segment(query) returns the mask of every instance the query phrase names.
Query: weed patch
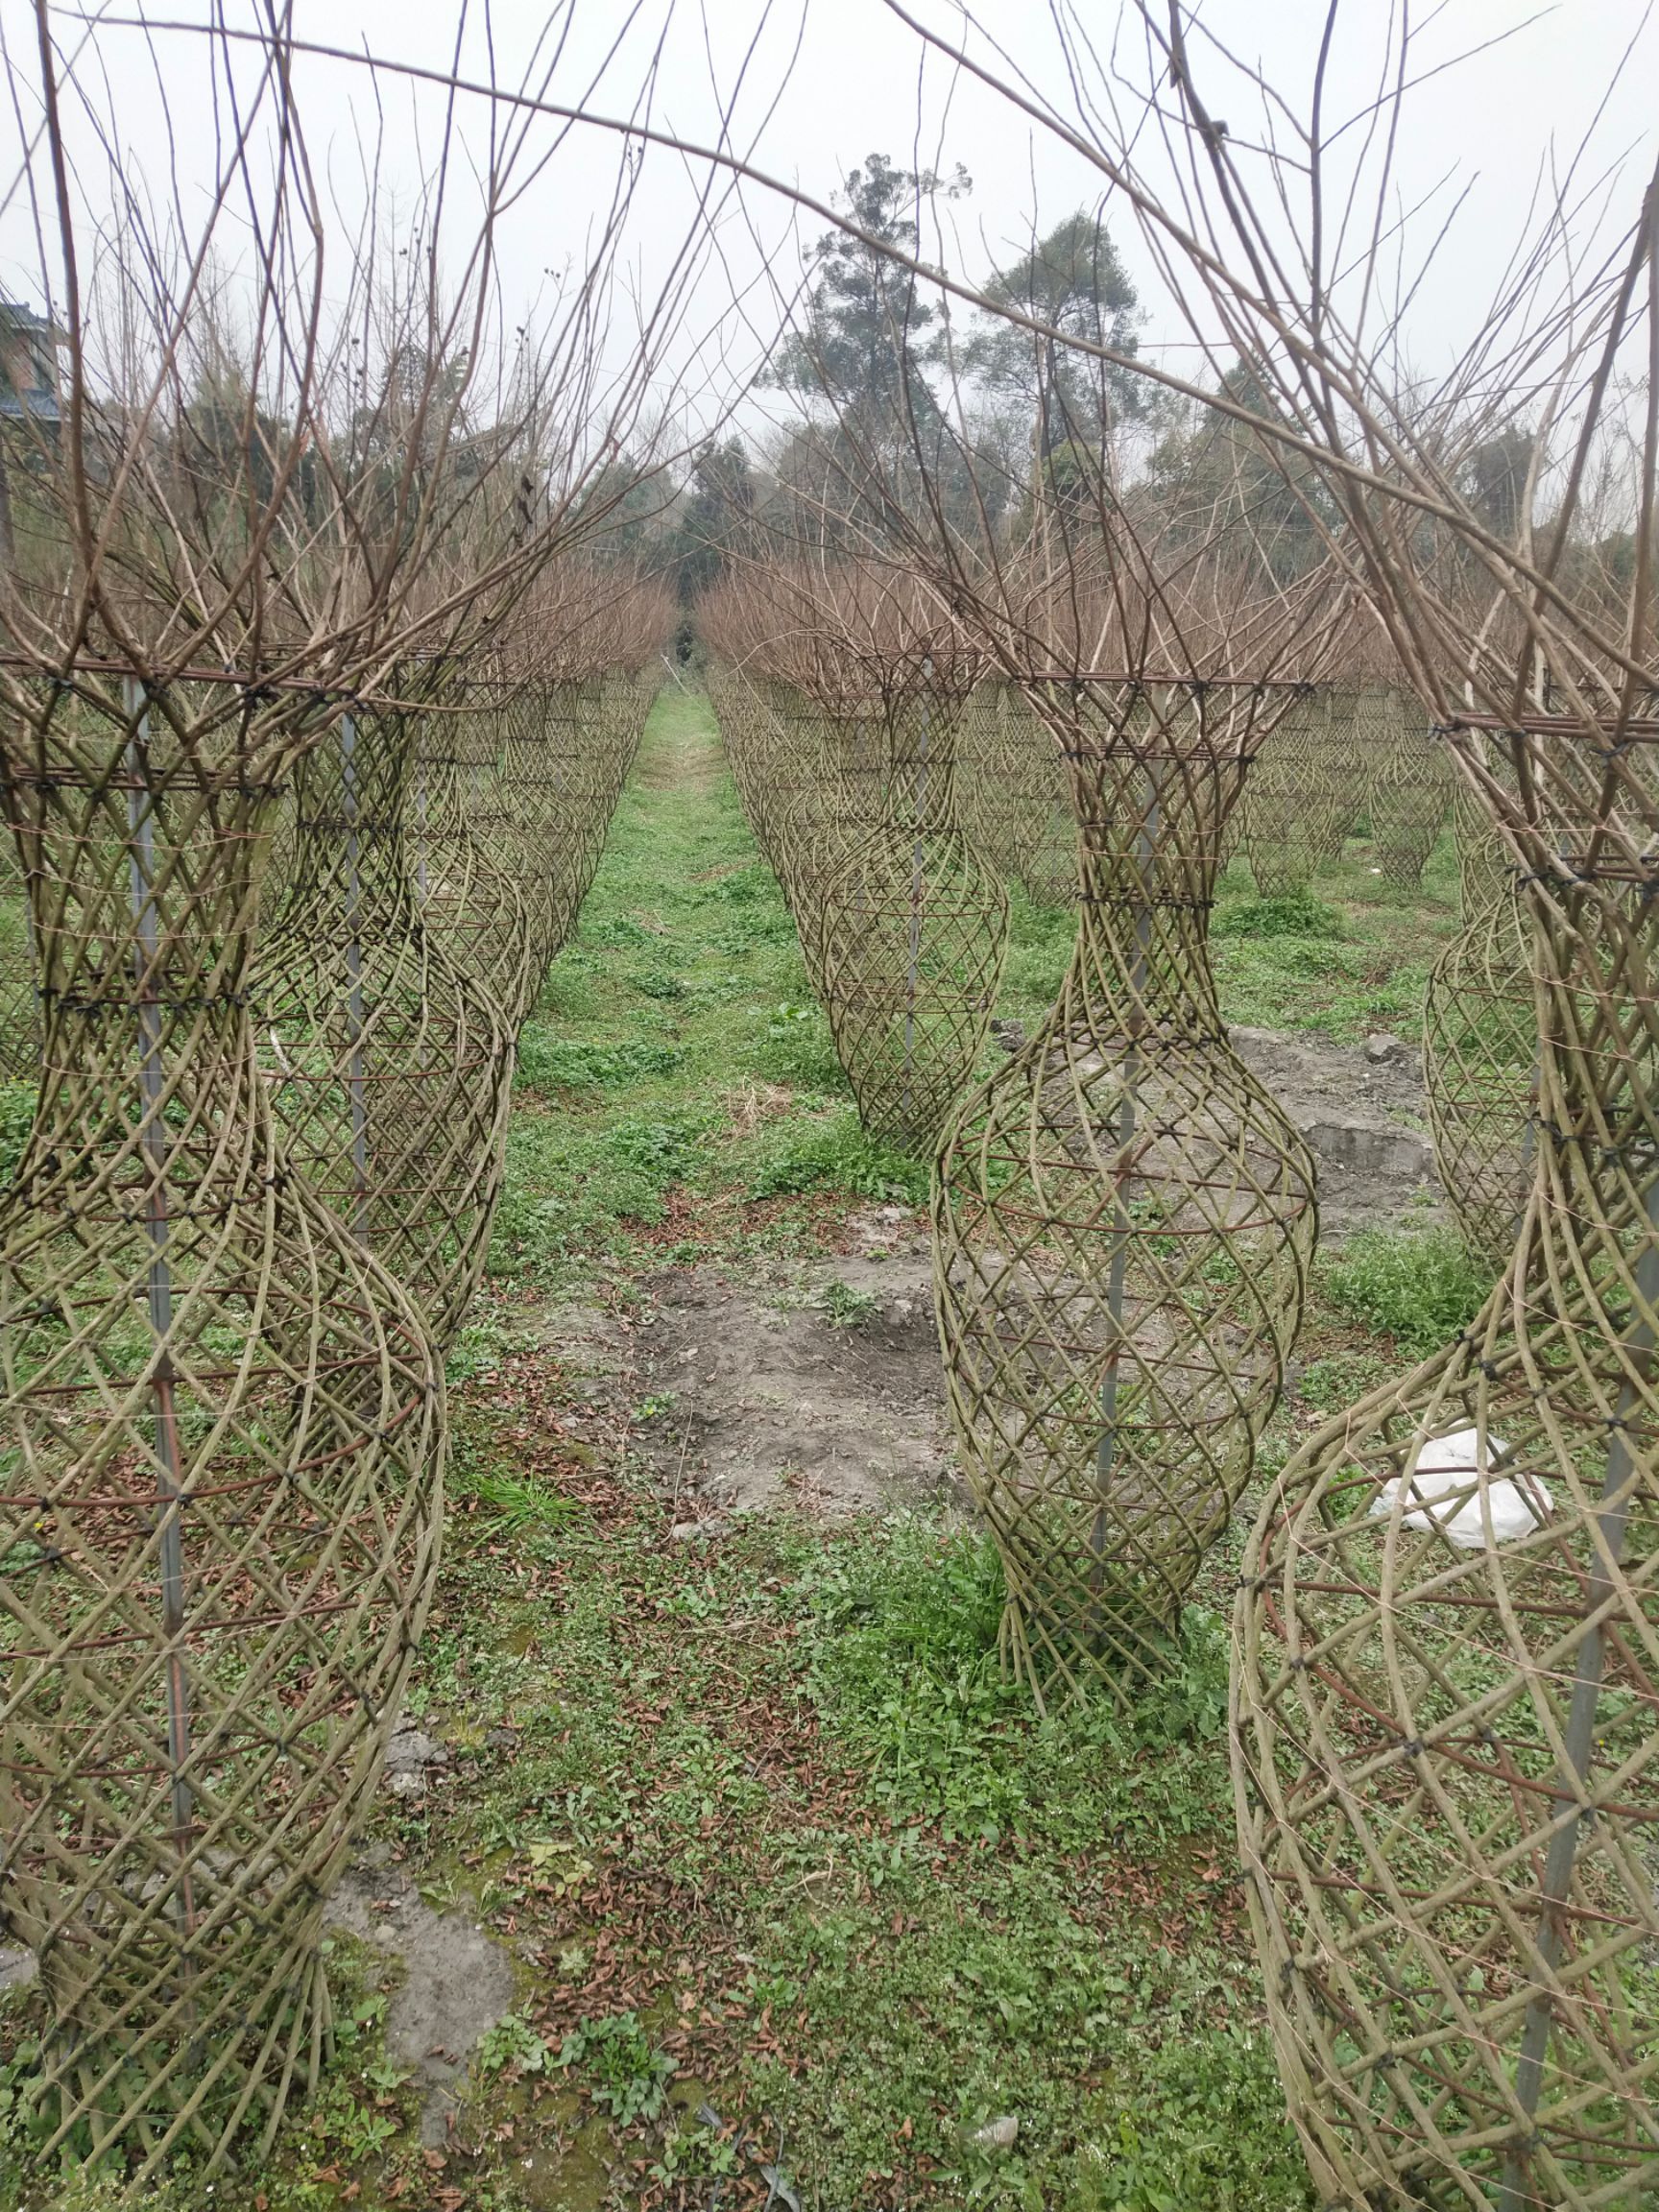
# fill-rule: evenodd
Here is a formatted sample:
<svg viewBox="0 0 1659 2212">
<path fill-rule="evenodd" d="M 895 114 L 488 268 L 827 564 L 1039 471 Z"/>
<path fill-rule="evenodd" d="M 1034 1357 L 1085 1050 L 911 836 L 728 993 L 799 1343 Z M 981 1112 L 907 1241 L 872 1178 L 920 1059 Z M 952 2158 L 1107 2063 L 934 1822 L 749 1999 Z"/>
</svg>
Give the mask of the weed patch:
<svg viewBox="0 0 1659 2212">
<path fill-rule="evenodd" d="M 1351 1236 L 1339 1257 L 1326 1262 L 1320 1282 L 1325 1298 L 1340 1312 L 1369 1331 L 1392 1336 L 1403 1353 L 1424 1358 L 1449 1342 L 1474 1319 L 1492 1283 L 1489 1273 L 1477 1262 L 1454 1230 L 1431 1227 L 1403 1233 L 1363 1232 Z"/>
<path fill-rule="evenodd" d="M 1214 917 L 1211 934 L 1217 938 L 1340 938 L 1344 933 L 1340 915 L 1306 888 L 1269 898 L 1241 899 L 1222 908 Z"/>
<path fill-rule="evenodd" d="M 923 1204 L 927 1194 L 928 1171 L 922 1164 L 867 1135 L 851 1107 L 825 1116 L 780 1118 L 756 1138 L 752 1145 L 747 1195 L 756 1198 L 835 1190 L 865 1200 Z"/>
</svg>

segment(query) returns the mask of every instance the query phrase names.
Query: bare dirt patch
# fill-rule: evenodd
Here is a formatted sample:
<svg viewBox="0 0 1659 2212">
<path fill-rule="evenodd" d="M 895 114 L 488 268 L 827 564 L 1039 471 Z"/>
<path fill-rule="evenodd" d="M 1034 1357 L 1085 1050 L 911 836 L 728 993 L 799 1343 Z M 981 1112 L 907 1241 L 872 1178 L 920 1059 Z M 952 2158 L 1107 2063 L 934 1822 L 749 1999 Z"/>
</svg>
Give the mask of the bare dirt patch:
<svg viewBox="0 0 1659 2212">
<path fill-rule="evenodd" d="M 635 1334 L 635 1383 L 645 1414 L 637 1429 L 683 1530 L 736 1513 L 801 1503 L 830 1513 L 889 1509 L 955 1490 L 931 1293 L 931 1264 L 926 1233 L 901 1209 L 880 1209 L 852 1224 L 849 1252 L 772 1277 L 741 1281 L 713 1264 L 665 1271 L 642 1285 L 649 1303 Z"/>
<path fill-rule="evenodd" d="M 421 2135 L 423 2145 L 443 2145 L 463 2099 L 468 2062 L 483 2035 L 513 2008 L 516 1985 L 513 1965 L 504 1949 L 465 1912 L 439 1913 L 428 1907 L 406 1876 L 393 1868 L 364 1865 L 349 1870 L 327 1907 L 326 1923 L 400 1959 L 405 1977 L 389 2004 L 386 2032 L 388 2053 L 414 2071 L 421 2100 Z"/>
<path fill-rule="evenodd" d="M 1354 1229 L 1395 1225 L 1408 1209 L 1419 1221 L 1432 1216 L 1440 1197 L 1427 1128 L 1421 1060 L 1415 1049 L 1396 1040 L 1350 1045 L 1262 1029 L 1237 1027 L 1230 1032 L 1235 1047 L 1308 1142 L 1317 1160 L 1321 1241 L 1338 1240 Z"/>
</svg>

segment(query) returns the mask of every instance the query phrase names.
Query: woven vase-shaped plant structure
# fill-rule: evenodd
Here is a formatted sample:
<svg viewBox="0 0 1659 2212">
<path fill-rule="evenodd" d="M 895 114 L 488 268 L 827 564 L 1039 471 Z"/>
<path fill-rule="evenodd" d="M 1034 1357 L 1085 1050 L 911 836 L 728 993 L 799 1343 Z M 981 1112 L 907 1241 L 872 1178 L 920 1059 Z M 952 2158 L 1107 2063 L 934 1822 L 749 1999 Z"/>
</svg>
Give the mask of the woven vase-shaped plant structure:
<svg viewBox="0 0 1659 2212">
<path fill-rule="evenodd" d="M 1387 719 L 1380 718 L 1382 732 L 1370 791 L 1369 809 L 1377 864 L 1384 881 L 1401 891 L 1416 889 L 1451 808 L 1455 773 L 1444 740 L 1435 735 L 1416 696 L 1401 688 L 1389 691 Z"/>
<path fill-rule="evenodd" d="M 1539 984 L 1537 1168 L 1516 1248 L 1483 1311 L 1453 1347 L 1323 1427 L 1273 1482 L 1247 1551 L 1237 1625 L 1235 1772 L 1243 1853 L 1280 2070 L 1322 2195 L 1331 2203 L 1596 2212 L 1654 2202 L 1659 2172 L 1659 913 L 1648 888 L 1659 828 L 1658 727 L 1496 733 L 1510 776 L 1478 786 L 1501 817 L 1526 888 Z"/>
<path fill-rule="evenodd" d="M 40 962 L 44 1038 L 37 1121 L 0 1209 L 0 1341 L 6 1389 L 1 1486 L 0 1907 L 11 1937 L 35 1951 L 48 2024 L 40 2060 L 41 2154 L 88 2155 L 114 2144 L 145 2174 L 186 2147 L 216 2154 L 242 2129 L 270 2138 L 286 2102 L 316 2080 L 330 2010 L 319 1946 L 323 1910 L 374 1781 L 435 1574 L 441 1507 L 442 1377 L 429 1334 L 404 1293 L 290 1167 L 277 1141 L 247 1001 L 258 861 L 270 794 L 297 750 L 293 709 L 229 683 L 145 694 L 134 683 L 86 674 L 37 691 L 11 681 L 4 728 L 5 800 L 27 872 Z"/>
<path fill-rule="evenodd" d="M 1437 1168 L 1465 1242 L 1495 1269 L 1514 1249 L 1532 1178 L 1536 1147 L 1538 1040 L 1532 929 L 1504 850 L 1474 798 L 1464 793 L 1455 801 L 1463 926 L 1431 970 L 1425 998 L 1424 1076 Z"/>
<path fill-rule="evenodd" d="M 835 1047 L 868 1132 L 912 1152 L 930 1152 L 971 1075 L 994 1010 L 1007 940 L 1008 905 L 1000 882 L 974 855 L 960 829 L 954 799 L 954 746 L 959 699 L 918 673 L 891 694 L 884 713 L 889 761 L 885 800 L 878 819 L 847 839 L 843 860 L 822 885 L 822 989 Z"/>
<path fill-rule="evenodd" d="M 936 1300 L 952 1411 L 971 1485 L 998 1540 L 1006 1575 L 1005 1652 L 1038 1689 L 1133 1697 L 1165 1673 L 1183 1599 L 1243 1489 L 1299 1326 L 1316 1229 L 1312 1162 L 1296 1132 L 1232 1050 L 1216 1004 L 1205 939 L 1221 830 L 1248 759 L 1260 696 L 1241 685 L 1056 688 L 1038 702 L 1066 742 L 1080 826 L 1082 888 L 1076 947 L 1056 1006 L 1022 1048 L 967 1099 L 940 1152 L 933 1205 Z"/>
<path fill-rule="evenodd" d="M 964 712 L 959 745 L 958 804 L 968 840 L 1007 882 L 1019 881 L 1036 903 L 1046 905 L 1070 905 L 1077 890 L 1076 819 L 1063 763 L 1052 739 L 1017 688 L 998 683 L 977 686 Z"/>
<path fill-rule="evenodd" d="M 1308 888 L 1319 865 L 1334 856 L 1330 807 L 1325 804 L 1329 780 L 1324 771 L 1329 712 L 1327 693 L 1313 686 L 1298 687 L 1290 704 L 1285 709 L 1251 770 L 1245 804 L 1243 844 L 1261 897 L 1282 898 Z"/>
<path fill-rule="evenodd" d="M 597 867 L 609 813 L 604 781 L 591 745 L 584 741 L 576 683 L 519 685 L 506 705 L 499 779 L 508 801 L 512 836 L 503 857 L 518 887 L 530 932 L 531 1003 L 538 995 L 549 966 L 572 934 Z"/>
<path fill-rule="evenodd" d="M 727 760 L 731 769 L 744 817 L 769 866 L 776 872 L 765 830 L 765 758 L 767 708 L 756 684 L 744 672 L 711 661 L 706 681 Z"/>
<path fill-rule="evenodd" d="M 450 685 L 432 710 L 422 715 L 416 734 L 408 826 L 417 905 L 425 926 L 454 963 L 493 999 L 515 1038 L 541 980 L 532 951 L 539 932 L 551 931 L 549 912 L 532 913 L 511 862 L 517 821 L 511 793 L 500 777 L 500 720 L 496 686 Z"/>
<path fill-rule="evenodd" d="M 414 723 L 404 712 L 348 713 L 301 765 L 296 784 L 297 861 L 288 900 L 261 936 L 252 980 L 260 1058 L 288 1161 L 419 1302 L 442 1351 L 450 1346 L 482 1273 L 500 1186 L 512 1072 L 512 1040 L 495 1001 L 435 943 L 416 904 L 403 834 Z"/>
</svg>

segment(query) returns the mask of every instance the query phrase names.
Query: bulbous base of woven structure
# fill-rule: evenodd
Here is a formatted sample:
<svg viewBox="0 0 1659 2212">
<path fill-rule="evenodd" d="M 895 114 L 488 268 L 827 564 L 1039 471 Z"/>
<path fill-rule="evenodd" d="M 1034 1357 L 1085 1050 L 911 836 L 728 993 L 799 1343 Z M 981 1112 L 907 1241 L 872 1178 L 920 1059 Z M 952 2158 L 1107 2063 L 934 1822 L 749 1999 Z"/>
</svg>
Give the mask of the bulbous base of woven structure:
<svg viewBox="0 0 1659 2212">
<path fill-rule="evenodd" d="M 1424 1055 L 1425 1088 L 1436 1166 L 1461 1233 L 1472 1251 L 1495 1268 L 1507 1261 L 1514 1248 L 1533 1175 L 1538 1052 L 1531 931 L 1512 886 L 1506 884 L 1442 952 L 1430 973 L 1425 1000 Z"/>
<path fill-rule="evenodd" d="M 1182 1599 L 1249 1478 L 1256 1437 L 1274 1406 L 1299 1322 L 1316 1228 L 1311 1160 L 1294 1131 L 1230 1048 L 1215 1004 L 1202 937 L 1222 822 L 1241 776 L 1254 707 L 1242 690 L 1169 688 L 1150 702 L 1140 688 L 1054 711 L 1078 722 L 1067 734 L 1082 828 L 1084 892 L 1077 944 L 1060 998 L 1042 1029 L 964 1105 L 940 1152 L 933 1205 L 936 1299 L 953 1413 L 971 1485 L 997 1535 L 1007 1577 L 1006 1648 L 1035 1685 L 1133 1696 L 1166 1671 Z"/>
<path fill-rule="evenodd" d="M 198 1216 L 185 1218 L 174 1182 L 164 1352 L 132 1308 L 154 1271 L 151 1241 L 112 1190 L 63 1170 L 56 1141 L 42 1132 L 0 1216 L 0 1310 L 9 1398 L 0 1431 L 0 1611 L 8 1669 L 0 1726 L 1 1899 L 10 1935 L 35 1952 L 50 2024 L 38 2069 L 43 2155 L 119 2146 L 142 2172 L 186 2148 L 216 2157 L 249 2129 L 269 2138 L 288 2100 L 315 2085 L 330 2017 L 319 1948 L 323 1910 L 374 1787 L 436 1569 L 441 1511 L 442 1374 L 423 1328 L 386 1274 L 343 1247 L 341 1226 L 266 1151 L 252 1193 L 206 1173 L 189 1189 Z"/>
<path fill-rule="evenodd" d="M 1098 1679 L 1131 1698 L 1164 1674 L 1183 1599 L 1249 1478 L 1256 1436 L 1274 1407 L 1300 1314 L 1315 1231 L 1311 1166 L 1281 1113 L 1234 1057 L 1222 1035 L 1127 1034 L 1107 1016 L 1084 950 L 1047 1023 L 965 1106 L 941 1153 L 933 1204 L 938 1309 L 953 1413 L 972 1489 L 998 1537 L 1007 1578 L 1006 1651 L 1035 1684 L 1083 1690 Z"/>
<path fill-rule="evenodd" d="M 403 825 L 409 738 L 401 717 L 349 718 L 339 738 L 320 745 L 299 773 L 297 876 L 289 902 L 260 942 L 252 985 L 269 1096 L 290 1165 L 416 1299 L 442 1352 L 451 1344 L 483 1272 L 500 1187 L 512 1074 L 512 1039 L 493 1000 L 450 961 L 416 910 L 406 870 Z"/>
<path fill-rule="evenodd" d="M 1513 798 L 1485 782 L 1533 872 L 1540 1019 L 1536 1171 L 1518 1243 L 1483 1313 L 1448 1352 L 1324 1426 L 1272 1484 L 1248 1548 L 1237 1618 L 1234 1759 L 1241 1842 L 1280 2070 L 1319 2186 L 1332 2202 L 1580 2212 L 1649 2202 L 1659 2186 L 1659 1155 L 1652 1106 L 1659 1050 L 1651 977 L 1654 926 L 1640 865 L 1653 834 L 1647 760 L 1623 785 L 1609 770 L 1626 749 L 1578 733 L 1503 731 Z"/>
<path fill-rule="evenodd" d="M 1318 2185 L 1331 2202 L 1526 2208 L 1636 2205 L 1659 2185 L 1659 1922 L 1651 1841 L 1659 1808 L 1659 1523 L 1649 1480 L 1609 1471 L 1608 1438 L 1620 1393 L 1579 1387 L 1575 1316 L 1552 1327 L 1532 1311 L 1518 1342 L 1507 1285 L 1458 1350 L 1327 1426 L 1275 1482 L 1247 1551 L 1238 1620 L 1235 1767 L 1244 1862 L 1281 2072 Z M 1518 1261 L 1539 1282 L 1547 1257 L 1536 1222 Z M 1573 1743 L 1575 1712 L 1595 1714 L 1593 1746 Z"/>
<path fill-rule="evenodd" d="M 435 1575 L 442 1504 L 443 1381 L 433 1343 L 413 1304 L 289 1167 L 276 1143 L 248 1011 L 247 976 L 268 763 L 230 685 L 224 704 L 51 690 L 12 740 L 36 770 L 10 781 L 30 870 L 46 1023 L 36 1123 L 0 1211 L 0 1642 L 7 1662 L 0 1712 L 0 1906 L 11 1933 L 36 1952 L 48 2023 L 39 2073 L 43 2154 L 114 2152 L 146 2175 L 187 2147 L 217 2157 L 245 2129 L 273 2129 L 287 2099 L 315 2079 L 328 2022 L 318 1947 L 322 1911 L 374 1780 Z"/>
</svg>

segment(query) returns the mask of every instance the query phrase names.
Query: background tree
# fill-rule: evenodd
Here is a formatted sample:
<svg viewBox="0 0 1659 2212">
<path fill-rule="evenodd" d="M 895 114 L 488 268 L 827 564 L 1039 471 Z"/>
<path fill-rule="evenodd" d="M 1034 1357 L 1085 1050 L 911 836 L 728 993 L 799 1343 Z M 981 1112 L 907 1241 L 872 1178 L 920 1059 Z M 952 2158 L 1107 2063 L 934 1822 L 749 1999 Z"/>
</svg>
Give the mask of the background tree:
<svg viewBox="0 0 1659 2212">
<path fill-rule="evenodd" d="M 1462 487 L 1475 512 L 1505 541 L 1513 541 L 1519 536 L 1534 452 L 1534 439 L 1529 432 L 1510 427 L 1472 447 L 1461 469 Z"/>
<path fill-rule="evenodd" d="M 1103 451 L 1115 426 L 1143 414 L 1142 389 L 1134 374 L 987 314 L 964 349 L 960 365 L 993 400 L 1017 407 L 1031 425 L 1036 454 L 1049 475 L 1065 446 L 1076 443 L 1092 455 Z M 1133 353 L 1139 314 L 1137 292 L 1098 215 L 1080 208 L 985 285 L 985 297 L 997 305 L 1034 317 L 1072 339 Z"/>
<path fill-rule="evenodd" d="M 756 550 L 758 491 L 746 448 L 739 438 L 732 437 L 721 443 L 709 441 L 695 454 L 676 518 L 670 552 L 681 603 L 687 606 L 724 574 L 733 555 Z"/>
<path fill-rule="evenodd" d="M 1265 585 L 1286 586 L 1319 566 L 1327 556 L 1326 530 L 1335 526 L 1332 497 L 1313 469 L 1234 419 L 1206 409 L 1179 407 L 1165 414 L 1169 426 L 1149 458 L 1144 492 L 1159 505 L 1172 504 L 1169 525 L 1178 538 L 1187 515 L 1191 532 L 1202 540 L 1229 532 L 1238 542 L 1241 558 Z M 1221 393 L 1264 420 L 1286 420 L 1252 367 L 1240 360 L 1221 378 Z"/>
<path fill-rule="evenodd" d="M 891 435 L 908 420 L 933 413 L 934 401 L 923 369 L 928 336 L 938 310 L 920 297 L 916 278 L 861 238 L 837 231 L 825 234 L 812 251 L 809 265 L 816 273 L 806 291 L 805 312 L 773 357 L 766 381 L 808 398 L 826 398 L 865 435 Z M 908 254 L 920 252 L 920 210 L 925 200 L 959 198 L 970 189 L 970 179 L 960 166 L 947 179 L 930 170 L 901 169 L 883 155 L 872 154 L 862 166 L 850 171 L 834 202 L 860 229 Z"/>
</svg>

